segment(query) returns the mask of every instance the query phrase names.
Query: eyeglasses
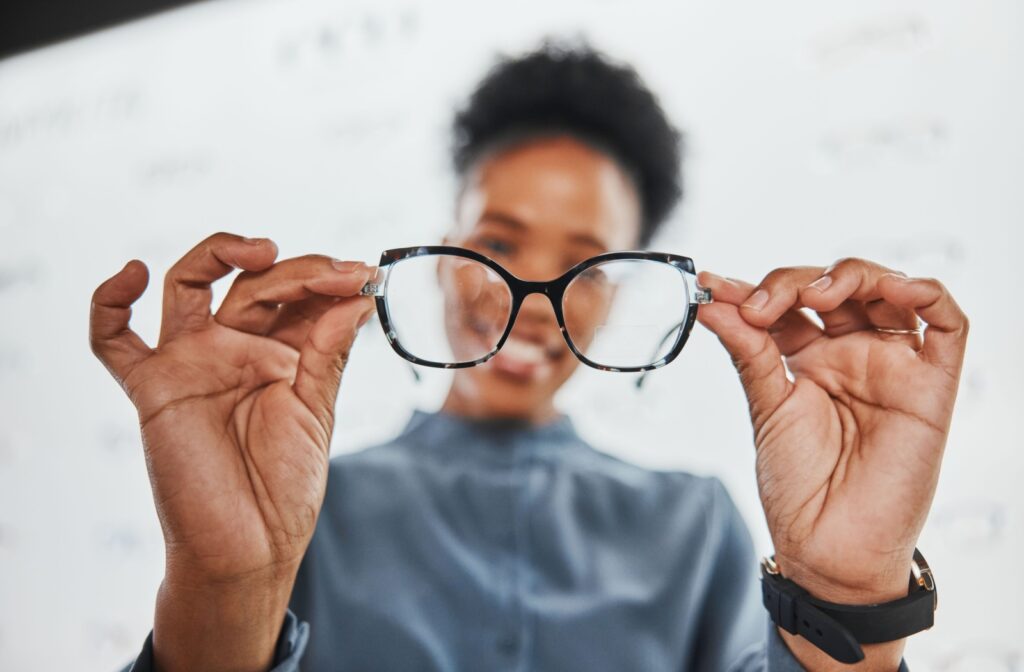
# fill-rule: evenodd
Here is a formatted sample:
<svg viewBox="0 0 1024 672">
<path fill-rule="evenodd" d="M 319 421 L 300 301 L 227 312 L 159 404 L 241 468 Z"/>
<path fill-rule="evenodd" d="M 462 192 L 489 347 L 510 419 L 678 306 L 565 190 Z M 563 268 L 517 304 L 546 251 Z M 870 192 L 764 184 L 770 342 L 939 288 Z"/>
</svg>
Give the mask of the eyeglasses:
<svg viewBox="0 0 1024 672">
<path fill-rule="evenodd" d="M 526 296 L 535 293 L 546 295 L 552 306 L 561 332 L 571 352 L 584 364 L 604 371 L 639 372 L 663 367 L 677 357 L 689 337 L 700 304 L 712 303 L 711 291 L 698 285 L 693 262 L 689 257 L 663 253 L 630 251 L 605 253 L 580 262 L 553 281 L 528 281 L 518 278 L 495 261 L 475 251 L 451 246 L 421 246 L 384 250 L 375 276 L 359 293 L 376 297 L 377 311 L 384 333 L 394 351 L 413 364 L 446 369 L 472 367 L 486 362 L 506 344 Z M 551 354 L 551 343 L 544 346 L 542 338 L 523 340 L 513 339 L 517 356 L 529 359 Z"/>
</svg>

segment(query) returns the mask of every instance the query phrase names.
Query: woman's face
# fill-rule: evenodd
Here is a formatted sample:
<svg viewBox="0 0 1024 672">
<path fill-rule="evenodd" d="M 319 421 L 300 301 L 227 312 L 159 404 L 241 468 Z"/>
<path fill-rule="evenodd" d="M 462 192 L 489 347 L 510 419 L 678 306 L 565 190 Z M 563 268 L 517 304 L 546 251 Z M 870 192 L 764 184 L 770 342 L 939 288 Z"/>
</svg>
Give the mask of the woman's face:
<svg viewBox="0 0 1024 672">
<path fill-rule="evenodd" d="M 475 250 L 491 258 L 523 280 L 551 280 L 581 261 L 603 252 L 636 248 L 640 230 L 640 207 L 634 185 L 612 157 L 568 135 L 533 139 L 488 155 L 471 171 L 459 201 L 456 225 L 444 243 Z M 580 364 L 565 344 L 549 299 L 535 293 L 524 300 L 504 348 L 484 364 L 457 371 L 445 408 L 474 417 L 519 417 L 540 421 L 553 414 L 553 395 Z M 485 278 L 473 284 L 460 277 L 458 282 L 464 286 L 482 285 L 481 296 L 494 294 Z M 503 296 L 487 304 L 507 315 L 507 299 Z M 439 269 L 439 280 L 446 285 L 445 274 L 459 269 Z"/>
</svg>

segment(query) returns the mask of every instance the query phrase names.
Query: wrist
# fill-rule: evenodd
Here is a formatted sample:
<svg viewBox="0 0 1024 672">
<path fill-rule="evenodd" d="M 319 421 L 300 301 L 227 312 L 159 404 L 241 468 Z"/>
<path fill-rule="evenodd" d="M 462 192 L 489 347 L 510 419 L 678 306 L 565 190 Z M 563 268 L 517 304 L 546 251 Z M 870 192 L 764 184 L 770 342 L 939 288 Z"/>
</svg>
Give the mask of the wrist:
<svg viewBox="0 0 1024 672">
<path fill-rule="evenodd" d="M 168 571 L 158 591 L 153 633 L 153 650 L 155 669 L 161 672 L 198 669 L 209 670 L 231 670 L 260 672 L 270 669 L 294 582 L 294 573 L 289 576 L 274 572 L 273 577 L 261 573 L 232 580 L 220 579 L 213 581 L 185 573 Z"/>
<path fill-rule="evenodd" d="M 854 567 L 837 565 L 828 567 L 819 567 L 802 561 L 799 557 L 776 553 L 774 559 L 780 573 L 806 590 L 814 597 L 829 602 L 852 605 L 878 604 L 898 599 L 908 594 L 908 579 L 913 555 L 912 551 L 907 556 L 883 561 L 860 562 Z"/>
<path fill-rule="evenodd" d="M 897 600 L 909 594 L 910 562 L 866 562 L 852 570 L 845 567 L 831 567 L 823 569 L 809 565 L 797 557 L 775 554 L 774 560 L 779 573 L 805 590 L 813 597 L 828 602 L 847 605 L 873 605 Z M 791 633 L 780 626 L 776 626 L 780 636 L 795 657 L 805 669 L 811 672 L 837 672 L 852 669 L 849 664 L 839 662 L 823 651 L 809 640 Z M 895 672 L 899 669 L 906 643 L 906 637 L 890 641 L 861 645 L 865 657 L 852 668 L 866 672 Z"/>
</svg>

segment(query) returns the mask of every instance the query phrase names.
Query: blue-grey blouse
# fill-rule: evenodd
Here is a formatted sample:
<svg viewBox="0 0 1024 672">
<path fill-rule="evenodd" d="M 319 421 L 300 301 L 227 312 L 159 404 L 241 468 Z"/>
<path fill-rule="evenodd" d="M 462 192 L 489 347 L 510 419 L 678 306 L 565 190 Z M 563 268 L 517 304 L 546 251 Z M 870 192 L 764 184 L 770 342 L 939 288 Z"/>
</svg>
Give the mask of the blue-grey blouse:
<svg viewBox="0 0 1024 672">
<path fill-rule="evenodd" d="M 761 605 L 756 560 L 750 534 L 720 479 L 675 471 L 649 471 L 596 450 L 580 437 L 567 414 L 539 427 L 512 420 L 478 420 L 416 409 L 399 435 L 384 443 L 332 459 L 325 500 L 312 541 L 301 565 L 278 644 L 273 672 L 383 670 L 588 671 L 794 672 L 804 669 L 791 654 Z M 151 636 L 129 671 L 151 671 Z"/>
</svg>

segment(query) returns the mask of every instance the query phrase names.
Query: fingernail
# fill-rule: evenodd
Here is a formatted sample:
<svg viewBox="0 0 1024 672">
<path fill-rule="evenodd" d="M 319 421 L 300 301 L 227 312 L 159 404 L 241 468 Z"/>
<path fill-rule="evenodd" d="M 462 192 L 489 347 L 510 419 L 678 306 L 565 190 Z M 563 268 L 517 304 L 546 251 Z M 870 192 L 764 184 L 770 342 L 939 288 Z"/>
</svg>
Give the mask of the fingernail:
<svg viewBox="0 0 1024 672">
<path fill-rule="evenodd" d="M 339 271 L 348 273 L 357 270 L 364 263 L 359 261 L 343 261 L 336 259 L 332 259 L 331 263 L 334 268 Z"/>
<path fill-rule="evenodd" d="M 749 297 L 742 307 L 746 307 L 759 312 L 767 303 L 769 299 L 769 293 L 763 289 L 759 289 Z"/>
<path fill-rule="evenodd" d="M 243 237 L 242 240 L 246 243 L 252 245 L 258 245 L 264 242 L 267 238 L 257 238 Z"/>
<path fill-rule="evenodd" d="M 807 287 L 815 289 L 820 292 L 824 292 L 827 288 L 831 286 L 832 282 L 832 277 L 826 274 L 822 276 L 809 285 Z"/>
</svg>

